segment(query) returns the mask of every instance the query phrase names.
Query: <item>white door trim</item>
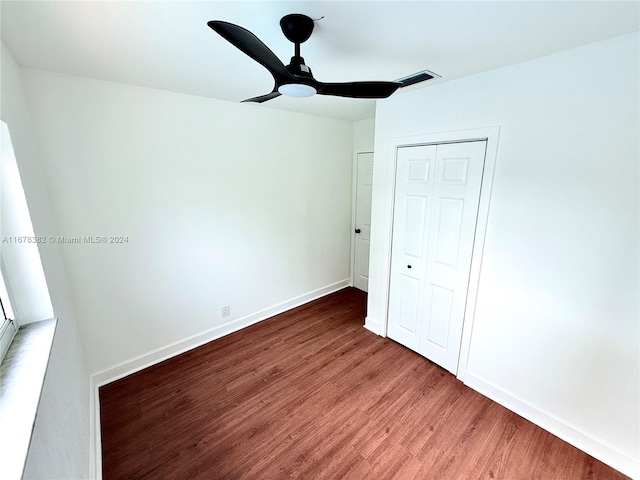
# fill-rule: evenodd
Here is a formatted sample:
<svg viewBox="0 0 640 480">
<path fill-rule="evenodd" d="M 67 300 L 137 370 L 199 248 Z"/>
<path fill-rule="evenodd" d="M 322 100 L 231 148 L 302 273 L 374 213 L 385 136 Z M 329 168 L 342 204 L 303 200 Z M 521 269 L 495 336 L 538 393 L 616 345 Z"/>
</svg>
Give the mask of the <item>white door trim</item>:
<svg viewBox="0 0 640 480">
<path fill-rule="evenodd" d="M 463 382 L 465 378 L 471 340 L 482 257 L 489 213 L 489 208 L 497 154 L 500 126 L 482 128 L 395 138 L 390 139 L 389 146 L 385 204 L 391 207 L 387 209 L 386 228 L 386 233 L 389 237 L 385 243 L 383 264 L 384 294 L 377 299 L 369 299 L 378 302 L 376 310 L 382 318 L 379 324 L 364 325 L 369 329 L 382 336 L 387 336 L 391 262 L 391 240 L 393 220 L 393 208 L 395 193 L 396 153 L 398 148 L 405 146 L 452 143 L 483 140 L 487 140 L 487 146 L 478 213 L 469 281 L 459 362 L 457 376 Z"/>
<path fill-rule="evenodd" d="M 350 272 L 350 286 L 354 286 L 355 274 L 355 237 L 354 233 L 356 228 L 356 216 L 357 194 L 357 182 L 358 156 L 359 154 L 374 153 L 372 148 L 354 148 L 352 158 L 352 212 L 351 219 L 350 242 L 351 251 Z"/>
</svg>

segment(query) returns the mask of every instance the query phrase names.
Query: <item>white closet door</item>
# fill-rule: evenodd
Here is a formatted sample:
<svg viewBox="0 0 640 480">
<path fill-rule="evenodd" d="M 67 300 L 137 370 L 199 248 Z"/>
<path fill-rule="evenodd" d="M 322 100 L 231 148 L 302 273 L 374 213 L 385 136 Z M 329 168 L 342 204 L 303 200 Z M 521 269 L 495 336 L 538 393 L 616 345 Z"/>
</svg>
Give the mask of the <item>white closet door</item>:
<svg viewBox="0 0 640 480">
<path fill-rule="evenodd" d="M 486 142 L 461 143 L 438 145 L 431 217 L 432 227 L 427 243 L 426 287 L 422 313 L 424 324 L 421 335 L 419 350 L 421 354 L 450 371 L 456 374 L 459 355 L 469 279 L 486 146 Z"/>
<path fill-rule="evenodd" d="M 420 331 L 422 324 L 423 296 L 427 250 L 426 240 L 429 234 L 430 206 L 435 168 L 436 154 L 436 146 L 417 146 L 398 148 L 397 159 L 396 186 L 394 213 L 390 294 L 388 320 L 388 336 L 411 349 L 418 351 L 420 342 Z"/>
<path fill-rule="evenodd" d="M 466 300 L 486 146 L 486 141 L 398 148 L 395 215 L 394 219 L 388 333 L 389 337 L 416 351 L 450 371 L 456 373 L 460 347 Z M 425 198 L 423 212 L 407 209 L 407 184 L 412 155 L 406 151 L 417 149 L 433 149 L 431 167 L 420 196 Z M 420 252 L 420 262 L 411 263 L 404 252 L 409 250 Z M 413 333 L 411 337 L 401 330 L 395 326 L 409 325 Z M 407 270 L 416 282 L 407 281 Z M 417 218 L 421 212 L 425 216 L 421 221 Z"/>
</svg>

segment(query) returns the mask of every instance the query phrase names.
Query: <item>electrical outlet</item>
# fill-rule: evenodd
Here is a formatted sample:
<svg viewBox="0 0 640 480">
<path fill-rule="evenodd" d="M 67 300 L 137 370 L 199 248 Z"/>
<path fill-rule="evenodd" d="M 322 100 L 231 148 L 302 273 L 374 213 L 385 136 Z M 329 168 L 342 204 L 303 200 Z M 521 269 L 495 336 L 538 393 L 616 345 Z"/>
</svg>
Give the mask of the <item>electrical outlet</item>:
<svg viewBox="0 0 640 480">
<path fill-rule="evenodd" d="M 229 305 L 226 305 L 222 307 L 221 310 L 222 317 L 226 317 L 230 316 L 230 309 Z"/>
</svg>

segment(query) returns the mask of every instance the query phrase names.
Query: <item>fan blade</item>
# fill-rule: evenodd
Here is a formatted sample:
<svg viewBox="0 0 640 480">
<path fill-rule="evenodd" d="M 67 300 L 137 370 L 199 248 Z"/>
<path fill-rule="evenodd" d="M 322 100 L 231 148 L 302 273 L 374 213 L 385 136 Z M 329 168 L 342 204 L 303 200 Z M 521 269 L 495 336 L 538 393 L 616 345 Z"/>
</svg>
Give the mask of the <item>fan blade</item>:
<svg viewBox="0 0 640 480">
<path fill-rule="evenodd" d="M 284 65 L 270 49 L 252 33 L 244 28 L 227 22 L 219 21 L 209 21 L 207 25 L 236 47 L 253 59 L 265 67 L 273 76 L 277 83 L 284 79 L 289 80 L 293 77 L 288 71 Z"/>
<path fill-rule="evenodd" d="M 274 90 L 274 91 L 268 94 L 251 98 L 242 101 L 242 103 L 249 102 L 262 103 L 277 97 L 281 95 L 277 90 Z"/>
<path fill-rule="evenodd" d="M 372 99 L 387 98 L 403 85 L 399 82 L 377 81 L 365 81 L 363 82 L 329 83 L 317 82 L 317 86 L 318 94 L 327 95 L 356 98 L 368 98 Z"/>
</svg>

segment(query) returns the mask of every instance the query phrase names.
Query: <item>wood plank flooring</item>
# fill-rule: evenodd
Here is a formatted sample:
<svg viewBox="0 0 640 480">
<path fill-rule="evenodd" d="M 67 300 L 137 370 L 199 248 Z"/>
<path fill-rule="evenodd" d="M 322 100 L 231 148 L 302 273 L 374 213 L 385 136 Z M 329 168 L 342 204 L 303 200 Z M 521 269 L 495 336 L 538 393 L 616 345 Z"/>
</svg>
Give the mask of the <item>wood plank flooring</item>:
<svg viewBox="0 0 640 480">
<path fill-rule="evenodd" d="M 361 327 L 365 312 L 365 293 L 348 288 L 220 339 L 100 388 L 103 470 L 103 480 L 128 479 L 376 479 L 397 479 L 614 480 L 628 478 L 462 384 L 452 375 L 395 342 L 377 336 Z"/>
</svg>

